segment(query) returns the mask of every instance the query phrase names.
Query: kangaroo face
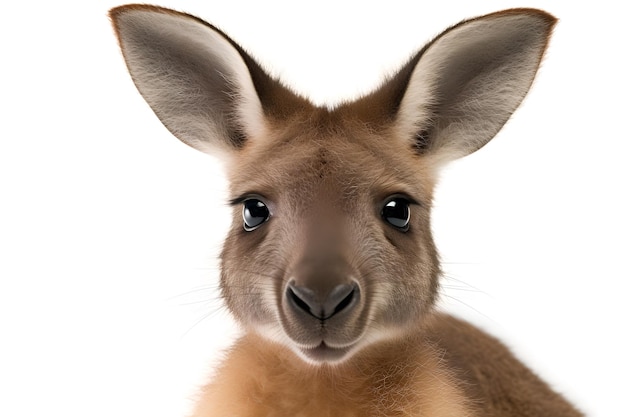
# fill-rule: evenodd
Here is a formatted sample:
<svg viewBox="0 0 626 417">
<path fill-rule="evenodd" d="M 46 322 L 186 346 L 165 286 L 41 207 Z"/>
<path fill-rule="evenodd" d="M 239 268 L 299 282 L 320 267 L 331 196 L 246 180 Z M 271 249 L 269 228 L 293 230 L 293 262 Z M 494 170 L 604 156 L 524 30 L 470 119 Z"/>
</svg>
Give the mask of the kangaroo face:
<svg viewBox="0 0 626 417">
<path fill-rule="evenodd" d="M 219 30 L 195 17 L 154 6 L 130 5 L 110 11 L 129 70 L 137 88 L 163 123 L 182 142 L 226 160 L 231 187 L 232 226 L 223 248 L 221 286 L 228 307 L 245 328 L 290 347 L 309 363 L 340 362 L 376 340 L 394 337 L 417 325 L 433 303 L 437 293 L 438 262 L 430 230 L 429 217 L 436 172 L 445 163 L 478 150 L 496 134 L 524 98 L 534 78 L 556 19 L 535 9 L 513 9 L 462 22 L 439 35 L 374 92 L 333 109 L 317 107 L 271 78 L 244 50 Z"/>
<path fill-rule="evenodd" d="M 430 202 L 433 183 L 429 168 L 419 169 L 420 157 L 411 152 L 407 143 L 397 139 L 388 131 L 373 132 L 355 122 L 322 117 L 313 122 L 296 120 L 293 125 L 270 134 L 272 140 L 256 143 L 253 139 L 235 164 L 230 167 L 231 193 L 234 202 L 232 227 L 222 253 L 222 290 L 228 305 L 241 322 L 275 340 L 288 345 L 308 361 L 335 361 L 343 359 L 369 342 L 401 332 L 405 327 L 414 325 L 422 313 L 430 307 L 436 294 L 438 265 L 429 225 Z M 256 210 L 257 214 L 247 226 L 244 214 Z"/>
</svg>

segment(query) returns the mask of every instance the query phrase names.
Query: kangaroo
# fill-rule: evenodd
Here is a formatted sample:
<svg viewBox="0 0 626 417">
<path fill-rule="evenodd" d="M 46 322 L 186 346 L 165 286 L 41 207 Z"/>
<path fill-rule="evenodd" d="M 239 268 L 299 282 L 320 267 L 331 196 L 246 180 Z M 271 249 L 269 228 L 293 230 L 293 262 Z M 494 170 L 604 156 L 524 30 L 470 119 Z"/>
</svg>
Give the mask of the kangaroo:
<svg viewBox="0 0 626 417">
<path fill-rule="evenodd" d="M 200 393 L 193 417 L 324 416 L 342 417 L 439 416 L 578 416 L 583 415 L 512 355 L 502 343 L 468 323 L 436 310 L 440 266 L 430 227 L 430 216 L 437 173 L 445 163 L 477 151 L 495 136 L 526 95 L 535 76 L 557 19 L 540 9 L 511 9 L 460 22 L 437 36 L 372 93 L 331 108 L 315 105 L 269 76 L 255 60 L 224 33 L 195 16 L 149 5 L 128 5 L 109 11 L 131 77 L 152 110 L 174 136 L 196 149 L 220 157 L 229 179 L 233 222 L 222 248 L 220 289 L 224 301 L 245 332 L 226 354 L 213 379 Z"/>
</svg>

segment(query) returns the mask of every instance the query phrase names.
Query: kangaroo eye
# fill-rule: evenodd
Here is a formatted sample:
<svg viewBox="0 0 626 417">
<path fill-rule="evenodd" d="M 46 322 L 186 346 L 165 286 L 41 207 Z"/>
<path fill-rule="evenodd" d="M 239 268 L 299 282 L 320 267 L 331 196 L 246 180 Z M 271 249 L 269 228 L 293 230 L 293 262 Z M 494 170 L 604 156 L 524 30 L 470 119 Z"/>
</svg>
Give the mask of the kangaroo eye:
<svg viewBox="0 0 626 417">
<path fill-rule="evenodd" d="M 270 212 L 267 206 L 261 200 L 252 198 L 244 201 L 242 214 L 244 223 L 244 230 L 249 231 L 253 231 L 259 227 L 270 218 Z"/>
<path fill-rule="evenodd" d="M 410 213 L 410 201 L 401 197 L 392 197 L 385 202 L 381 214 L 382 218 L 388 223 L 398 229 L 404 232 L 408 231 L 409 227 Z"/>
</svg>

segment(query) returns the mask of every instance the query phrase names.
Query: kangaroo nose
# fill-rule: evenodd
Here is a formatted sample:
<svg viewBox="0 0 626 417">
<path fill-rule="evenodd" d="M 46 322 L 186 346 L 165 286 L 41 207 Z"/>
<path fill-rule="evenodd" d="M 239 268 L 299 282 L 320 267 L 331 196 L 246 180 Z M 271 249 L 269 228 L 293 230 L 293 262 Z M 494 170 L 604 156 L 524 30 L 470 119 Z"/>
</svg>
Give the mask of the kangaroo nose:
<svg viewBox="0 0 626 417">
<path fill-rule="evenodd" d="M 287 287 L 287 296 L 293 308 L 304 312 L 318 319 L 323 320 L 328 319 L 343 311 L 348 311 L 358 304 L 358 300 L 360 295 L 359 287 L 356 283 L 346 284 L 340 284 L 334 287 L 331 291 L 324 295 L 319 292 L 305 286 L 298 286 L 292 282 Z"/>
</svg>

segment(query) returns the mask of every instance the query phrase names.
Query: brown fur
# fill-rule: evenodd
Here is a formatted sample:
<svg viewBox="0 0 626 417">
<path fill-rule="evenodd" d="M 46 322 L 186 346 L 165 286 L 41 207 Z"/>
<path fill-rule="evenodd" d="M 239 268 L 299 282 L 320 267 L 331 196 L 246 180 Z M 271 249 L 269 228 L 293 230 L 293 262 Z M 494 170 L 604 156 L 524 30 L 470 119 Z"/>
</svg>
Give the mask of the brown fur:
<svg viewBox="0 0 626 417">
<path fill-rule="evenodd" d="M 351 361 L 342 365 L 315 367 L 304 363 L 286 348 L 268 342 L 253 335 L 248 335 L 240 340 L 230 352 L 227 359 L 218 371 L 219 378 L 204 389 L 195 416 L 229 415 L 254 416 L 335 417 L 448 416 L 452 417 L 473 416 L 472 406 L 448 369 L 441 365 L 441 352 L 424 339 L 411 337 L 373 346 Z"/>
<path fill-rule="evenodd" d="M 202 390 L 194 417 L 299 417 L 484 416 L 491 417 L 580 416 L 579 412 L 522 364 L 501 343 L 467 323 L 435 311 L 440 267 L 430 227 L 430 214 L 437 173 L 442 163 L 477 150 L 493 137 L 526 95 L 544 52 L 555 19 L 541 11 L 519 8 L 460 23 L 438 36 L 374 93 L 332 109 L 316 107 L 269 77 L 251 57 L 219 30 L 195 17 L 152 6 L 132 5 L 110 11 L 133 81 L 171 133 L 192 146 L 226 153 L 234 220 L 222 250 L 221 292 L 228 307 L 246 332 L 227 353 L 212 382 Z M 255 230 L 243 230 L 242 205 L 249 199 L 260 200 L 272 215 Z M 383 206 L 398 199 L 409 205 L 411 217 L 405 230 L 384 220 Z"/>
<path fill-rule="evenodd" d="M 424 337 L 443 351 L 442 360 L 449 368 L 453 369 L 458 380 L 462 380 L 465 393 L 471 398 L 482 416 L 504 417 L 539 416 L 580 416 L 581 414 L 530 370 L 515 358 L 507 347 L 497 340 L 465 322 L 452 317 L 439 315 L 431 321 L 424 332 Z"/>
<path fill-rule="evenodd" d="M 420 329 L 399 339 L 372 347 L 342 366 L 318 368 L 305 364 L 286 348 L 268 342 L 252 334 L 242 337 L 229 352 L 227 358 L 217 371 L 218 378 L 202 390 L 194 417 L 226 415 L 240 416 L 280 416 L 315 417 L 320 416 L 363 417 L 418 416 L 545 417 L 573 417 L 582 415 L 514 357 L 500 342 L 467 323 L 447 315 L 437 313 L 432 315 Z"/>
</svg>

